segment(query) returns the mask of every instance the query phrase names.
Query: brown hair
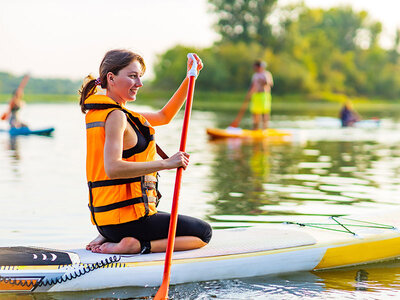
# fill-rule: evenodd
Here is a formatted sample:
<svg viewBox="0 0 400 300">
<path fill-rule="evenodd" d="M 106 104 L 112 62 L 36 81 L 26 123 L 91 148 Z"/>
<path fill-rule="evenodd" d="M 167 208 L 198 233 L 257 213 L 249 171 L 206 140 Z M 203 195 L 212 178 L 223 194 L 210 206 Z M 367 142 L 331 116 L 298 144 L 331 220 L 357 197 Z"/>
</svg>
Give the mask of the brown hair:
<svg viewBox="0 0 400 300">
<path fill-rule="evenodd" d="M 99 71 L 100 77 L 101 87 L 107 90 L 107 74 L 110 72 L 117 75 L 119 71 L 127 66 L 134 61 L 138 61 L 142 68 L 142 74 L 145 72 L 146 68 L 143 58 L 139 55 L 128 50 L 115 49 L 117 50 L 111 50 L 106 53 L 100 65 Z M 84 102 L 89 96 L 93 95 L 96 91 L 96 79 L 90 75 L 86 77 L 81 89 L 79 92 L 81 96 L 80 97 L 80 101 L 81 111 L 86 114 L 86 110 L 84 107 Z"/>
<path fill-rule="evenodd" d="M 265 68 L 266 67 L 266 63 L 264 61 L 260 60 L 256 60 L 253 65 L 253 66 L 257 67 L 261 67 Z"/>
</svg>

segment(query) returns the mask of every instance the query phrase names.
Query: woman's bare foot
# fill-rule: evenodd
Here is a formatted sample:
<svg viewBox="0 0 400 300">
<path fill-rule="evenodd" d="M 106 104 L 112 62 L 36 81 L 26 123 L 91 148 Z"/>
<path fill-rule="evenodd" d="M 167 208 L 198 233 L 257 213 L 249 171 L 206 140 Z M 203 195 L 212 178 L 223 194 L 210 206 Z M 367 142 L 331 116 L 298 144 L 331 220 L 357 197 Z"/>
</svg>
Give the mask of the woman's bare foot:
<svg viewBox="0 0 400 300">
<path fill-rule="evenodd" d="M 117 254 L 135 254 L 140 252 L 141 247 L 140 242 L 136 239 L 132 237 L 127 237 L 122 239 L 119 243 L 105 242 L 100 245 L 95 246 L 91 248 L 91 251 L 95 253 Z"/>
<path fill-rule="evenodd" d="M 86 246 L 86 250 L 92 250 L 97 247 L 101 245 L 107 241 L 105 237 L 104 237 L 100 234 Z"/>
</svg>

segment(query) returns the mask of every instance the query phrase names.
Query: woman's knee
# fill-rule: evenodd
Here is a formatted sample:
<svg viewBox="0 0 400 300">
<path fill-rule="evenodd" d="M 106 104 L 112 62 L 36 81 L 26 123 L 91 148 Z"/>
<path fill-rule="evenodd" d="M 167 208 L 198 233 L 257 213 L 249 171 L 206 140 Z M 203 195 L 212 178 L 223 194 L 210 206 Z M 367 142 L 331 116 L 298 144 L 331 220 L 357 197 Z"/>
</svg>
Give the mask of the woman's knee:
<svg viewBox="0 0 400 300">
<path fill-rule="evenodd" d="M 179 215 L 178 221 L 177 236 L 193 236 L 197 237 L 207 244 L 211 240 L 212 234 L 212 227 L 206 222 L 200 219 L 183 215 Z"/>
<path fill-rule="evenodd" d="M 208 244 L 212 237 L 212 229 L 211 225 L 206 222 L 204 222 L 203 227 L 203 233 L 201 237 L 200 238 L 204 243 Z"/>
<path fill-rule="evenodd" d="M 121 240 L 119 243 L 121 246 L 122 247 L 128 249 L 133 249 L 131 250 L 135 252 L 133 253 L 139 253 L 141 249 L 141 245 L 140 241 L 135 238 L 131 237 L 126 237 L 122 239 Z"/>
</svg>

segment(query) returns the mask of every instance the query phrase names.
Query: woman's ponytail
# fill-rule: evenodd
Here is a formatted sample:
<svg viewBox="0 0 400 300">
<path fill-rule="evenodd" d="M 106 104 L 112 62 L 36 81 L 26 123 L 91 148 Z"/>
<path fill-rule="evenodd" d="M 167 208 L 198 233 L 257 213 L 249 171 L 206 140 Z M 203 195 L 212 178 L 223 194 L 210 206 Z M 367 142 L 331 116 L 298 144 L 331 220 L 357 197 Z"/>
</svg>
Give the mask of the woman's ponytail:
<svg viewBox="0 0 400 300">
<path fill-rule="evenodd" d="M 96 93 L 96 80 L 92 75 L 88 75 L 84 80 L 84 81 L 80 90 L 79 89 L 80 97 L 80 101 L 79 103 L 81 107 L 81 111 L 85 114 L 87 110 L 85 109 L 84 105 L 84 101 L 90 96 Z"/>
</svg>

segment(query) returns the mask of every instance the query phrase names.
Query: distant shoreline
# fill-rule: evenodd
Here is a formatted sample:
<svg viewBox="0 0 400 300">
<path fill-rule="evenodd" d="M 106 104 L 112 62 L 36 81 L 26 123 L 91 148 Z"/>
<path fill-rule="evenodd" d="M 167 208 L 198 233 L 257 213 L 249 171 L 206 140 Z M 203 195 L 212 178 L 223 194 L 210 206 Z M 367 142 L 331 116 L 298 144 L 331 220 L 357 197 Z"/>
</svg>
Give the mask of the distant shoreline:
<svg viewBox="0 0 400 300">
<path fill-rule="evenodd" d="M 338 111 L 345 100 L 350 99 L 343 95 L 325 94 L 322 93 L 318 95 L 304 95 L 300 94 L 280 95 L 273 95 L 272 106 L 273 113 L 295 113 L 305 114 L 314 115 L 318 112 L 321 115 L 331 115 L 333 111 Z M 246 92 L 213 92 L 195 91 L 195 95 L 193 109 L 205 111 L 220 111 L 236 113 L 240 108 L 245 96 Z M 400 110 L 400 101 L 396 100 L 373 99 L 359 98 L 350 98 L 359 112 L 374 116 L 375 112 L 381 115 L 387 113 L 393 114 Z M 79 103 L 79 94 L 24 94 L 24 100 L 27 104 L 34 103 Z M 168 99 L 172 96 L 173 92 L 158 90 L 143 90 L 138 96 L 138 104 L 147 105 L 154 107 L 162 107 Z M 11 94 L 0 94 L 0 104 L 6 104 L 11 97 Z"/>
</svg>

